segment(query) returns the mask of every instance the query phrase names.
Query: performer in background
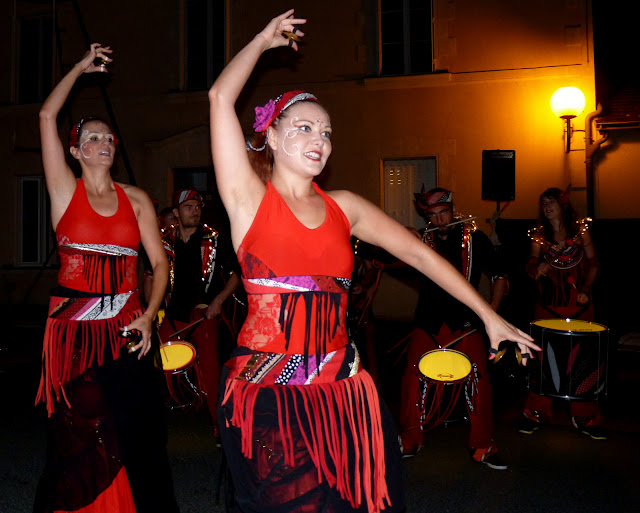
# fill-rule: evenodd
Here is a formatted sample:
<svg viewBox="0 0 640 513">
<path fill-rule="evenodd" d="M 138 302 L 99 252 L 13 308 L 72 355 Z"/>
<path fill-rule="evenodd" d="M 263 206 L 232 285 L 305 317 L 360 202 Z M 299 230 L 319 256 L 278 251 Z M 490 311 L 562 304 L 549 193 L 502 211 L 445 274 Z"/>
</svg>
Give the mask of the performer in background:
<svg viewBox="0 0 640 513">
<path fill-rule="evenodd" d="M 356 347 L 348 341 L 344 322 L 353 263 L 350 235 L 383 248 L 433 278 L 484 319 L 494 347 L 507 338 L 518 342 L 526 353 L 532 339 L 501 319 L 454 268 L 373 204 L 347 191 L 324 192 L 312 181 L 321 173 L 332 150 L 331 118 L 313 94 L 292 90 L 256 109 L 255 136 L 247 144 L 234 106 L 263 51 L 287 45 L 296 50 L 304 19 L 295 19 L 291 10 L 271 20 L 227 65 L 209 91 L 212 152 L 219 192 L 230 218 L 232 241 L 236 249 L 249 302 L 249 313 L 238 339 L 238 347 L 225 367 L 225 392 L 219 412 L 221 435 L 233 483 L 233 510 L 245 512 L 326 511 L 399 511 L 403 509 L 401 462 L 397 434 L 368 373 L 361 368 Z"/>
<path fill-rule="evenodd" d="M 96 43 L 53 90 L 40 110 L 40 128 L 43 164 L 51 205 L 52 224 L 56 234 L 61 265 L 57 287 L 52 294 L 44 341 L 42 378 L 36 401 L 45 401 L 50 418 L 46 466 L 37 490 L 34 511 L 64 511 L 177 512 L 167 455 L 162 400 L 163 375 L 153 366 L 151 340 L 152 324 L 162 300 L 168 273 L 167 260 L 163 252 L 154 208 L 150 199 L 141 189 L 112 181 L 110 170 L 114 162 L 117 139 L 107 124 L 97 118 L 84 118 L 71 128 L 69 152 L 82 169 L 78 180 L 65 161 L 65 150 L 58 134 L 57 117 L 77 79 L 85 73 L 105 71 L 105 66 L 95 66 L 94 58 L 110 64 L 112 50 Z M 137 287 L 137 252 L 140 242 L 145 248 L 155 275 L 147 309 L 143 311 Z M 120 335 L 120 330 L 140 335 L 140 339 L 132 341 Z"/>
<path fill-rule="evenodd" d="M 421 281 L 419 296 L 414 319 L 415 329 L 409 341 L 407 365 L 402 378 L 402 401 L 400 421 L 404 456 L 414 456 L 422 444 L 424 423 L 433 419 L 422 419 L 424 413 L 422 404 L 423 384 L 418 367 L 419 358 L 426 352 L 443 346 L 474 328 L 481 328 L 481 321 L 473 311 L 443 290 L 431 280 L 425 277 Z M 415 194 L 417 209 L 429 224 L 420 235 L 422 241 L 453 265 L 474 288 L 478 287 L 483 272 L 491 279 L 491 309 L 497 311 L 506 290 L 505 274 L 497 260 L 494 248 L 487 236 L 477 229 L 473 221 L 453 223 L 465 219 L 455 211 L 451 191 L 439 188 L 425 192 L 424 187 L 420 194 Z M 471 379 L 477 379 L 477 389 L 472 398 L 473 411 L 469 411 L 470 431 L 468 446 L 473 460 L 494 469 L 504 470 L 508 466 L 500 459 L 494 438 L 494 426 L 492 406 L 492 390 L 487 367 L 487 350 L 484 335 L 481 331 L 475 331 L 450 348 L 466 354 L 477 369 Z"/>
<path fill-rule="evenodd" d="M 143 301 L 146 303 L 151 294 L 153 277 L 153 270 L 145 251 L 141 247 L 140 254 L 143 275 L 142 280 L 143 285 L 142 289 L 143 295 Z M 164 207 L 157 215 L 158 226 L 161 231 L 169 228 L 177 223 L 177 219 L 173 212 L 173 207 Z"/>
<path fill-rule="evenodd" d="M 219 348 L 219 337 L 221 332 L 235 338 L 232 315 L 225 315 L 224 303 L 235 301 L 230 297 L 240 284 L 239 267 L 231 246 L 213 228 L 200 223 L 203 198 L 196 189 L 184 189 L 176 192 L 173 197 L 173 213 L 178 223 L 163 231 L 162 242 L 169 261 L 169 284 L 167 290 L 166 316 L 160 327 L 160 337 L 163 343 L 168 342 L 171 334 L 181 330 L 197 320 L 203 320 L 190 330 L 182 334 L 182 338 L 190 341 L 196 348 L 202 387 L 204 391 L 214 426 L 214 433 L 218 436 L 217 419 L 218 383 L 220 379 Z"/>
<path fill-rule="evenodd" d="M 599 264 L 589 229 L 591 219 L 579 219 L 569 200 L 569 192 L 556 188 L 549 188 L 542 193 L 539 199 L 538 227 L 530 231 L 531 245 L 530 259 L 526 267 L 528 275 L 536 281 L 538 295 L 533 319 L 547 319 L 551 318 L 593 320 L 592 287 L 599 273 Z M 599 406 L 596 401 L 571 401 L 570 408 L 573 424 L 579 430 L 594 439 L 606 439 L 606 432 L 600 425 L 601 418 Z M 542 422 L 550 419 L 552 411 L 552 399 L 530 391 L 525 404 L 524 417 L 518 428 L 521 433 L 530 434 L 537 430 Z"/>
</svg>

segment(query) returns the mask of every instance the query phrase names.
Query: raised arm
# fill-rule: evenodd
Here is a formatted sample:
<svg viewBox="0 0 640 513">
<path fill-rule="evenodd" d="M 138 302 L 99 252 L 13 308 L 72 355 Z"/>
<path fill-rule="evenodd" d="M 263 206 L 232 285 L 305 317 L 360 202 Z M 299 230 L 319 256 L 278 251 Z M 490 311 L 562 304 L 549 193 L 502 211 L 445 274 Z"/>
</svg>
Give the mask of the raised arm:
<svg viewBox="0 0 640 513">
<path fill-rule="evenodd" d="M 76 180 L 72 171 L 66 163 L 66 152 L 59 136 L 57 124 L 57 117 L 77 79 L 82 74 L 105 70 L 106 68 L 94 65 L 94 59 L 100 58 L 106 61 L 111 61 L 107 54 L 112 52 L 109 47 L 103 47 L 98 43 L 94 43 L 83 57 L 57 85 L 43 104 L 39 114 L 39 121 L 43 164 L 48 191 L 51 201 L 52 222 L 54 229 L 67 207 L 75 190 Z"/>
<path fill-rule="evenodd" d="M 231 222 L 232 237 L 235 245 L 241 241 L 249 227 L 266 189 L 261 180 L 251 167 L 245 145 L 245 139 L 235 109 L 235 103 L 262 53 L 271 48 L 288 45 L 297 51 L 297 42 L 287 39 L 282 33 L 286 31 L 294 31 L 294 25 L 304 24 L 306 20 L 293 18 L 293 9 L 271 20 L 267 26 L 228 63 L 209 91 L 212 154 L 218 190 Z M 297 30 L 296 35 L 303 36 L 302 32 Z"/>
<path fill-rule="evenodd" d="M 354 194 L 344 191 L 336 191 L 330 194 L 343 210 L 351 223 L 353 235 L 370 243 L 381 247 L 421 272 L 457 299 L 473 310 L 483 321 L 493 349 L 497 349 L 501 341 L 508 340 L 518 343 L 523 354 L 531 351 L 527 348 L 541 349 L 532 342 L 533 339 L 500 317 L 461 274 L 448 262 L 429 247 L 416 238 L 412 233 L 373 204 Z"/>
</svg>

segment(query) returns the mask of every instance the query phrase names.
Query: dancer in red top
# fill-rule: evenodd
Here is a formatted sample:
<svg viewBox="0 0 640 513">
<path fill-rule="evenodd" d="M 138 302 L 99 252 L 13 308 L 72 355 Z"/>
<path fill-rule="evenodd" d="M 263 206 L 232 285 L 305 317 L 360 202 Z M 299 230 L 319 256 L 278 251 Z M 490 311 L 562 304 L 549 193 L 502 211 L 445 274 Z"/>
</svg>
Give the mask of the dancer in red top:
<svg viewBox="0 0 640 513">
<path fill-rule="evenodd" d="M 231 471 L 233 510 L 245 512 L 361 511 L 401 511 L 403 507 L 398 437 L 368 373 L 362 369 L 356 348 L 348 342 L 345 327 L 347 292 L 353 267 L 349 235 L 381 247 L 420 270 L 472 308 L 486 324 L 493 346 L 506 339 L 518 342 L 524 352 L 535 346 L 529 337 L 501 319 L 452 266 L 371 203 L 347 191 L 322 192 L 312 181 L 323 169 L 332 150 L 330 117 L 314 95 L 301 91 L 290 92 L 256 109 L 255 138 L 247 144 L 234 105 L 261 54 L 268 49 L 288 45 L 297 51 L 297 40 L 305 35 L 299 28 L 306 20 L 293 18 L 293 9 L 275 18 L 226 66 L 210 90 L 212 152 L 219 191 L 230 218 L 232 238 L 243 272 L 243 279 L 249 299 L 249 314 L 238 340 L 239 346 L 226 366 L 226 386 L 219 413 L 222 442 Z"/>
<path fill-rule="evenodd" d="M 166 434 L 163 430 L 162 394 L 163 376 L 154 366 L 151 356 L 151 326 L 163 297 L 168 275 L 168 264 L 161 244 L 154 208 L 148 196 L 139 188 L 113 182 L 109 171 L 114 161 L 117 139 L 107 124 L 95 118 L 81 120 L 71 128 L 69 152 L 81 167 L 81 176 L 78 180 L 65 161 L 65 150 L 58 134 L 57 117 L 75 82 L 82 74 L 103 71 L 106 67 L 93 64 L 96 57 L 110 63 L 111 48 L 92 43 L 90 49 L 53 90 L 40 111 L 40 128 L 44 171 L 51 203 L 51 219 L 57 238 L 61 265 L 57 287 L 52 294 L 43 347 L 43 370 L 37 401 L 45 401 L 50 419 L 46 467 L 37 490 L 34 511 L 133 512 L 177 511 L 166 450 Z M 146 312 L 142 310 L 137 284 L 137 258 L 140 241 L 148 254 L 155 276 Z M 131 340 L 121 336 L 121 330 L 140 334 L 140 338 Z"/>
</svg>

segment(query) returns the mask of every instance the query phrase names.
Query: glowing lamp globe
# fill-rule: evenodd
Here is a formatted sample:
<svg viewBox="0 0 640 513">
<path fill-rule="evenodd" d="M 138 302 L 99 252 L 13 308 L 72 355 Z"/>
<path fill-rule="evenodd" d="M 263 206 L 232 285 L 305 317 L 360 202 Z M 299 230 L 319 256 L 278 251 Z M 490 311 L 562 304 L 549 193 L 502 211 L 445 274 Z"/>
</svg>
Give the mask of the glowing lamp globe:
<svg viewBox="0 0 640 513">
<path fill-rule="evenodd" d="M 551 110 L 559 117 L 563 119 L 571 119 L 579 115 L 585 108 L 586 102 L 584 94 L 577 87 L 563 87 L 554 92 L 551 98 Z"/>
</svg>

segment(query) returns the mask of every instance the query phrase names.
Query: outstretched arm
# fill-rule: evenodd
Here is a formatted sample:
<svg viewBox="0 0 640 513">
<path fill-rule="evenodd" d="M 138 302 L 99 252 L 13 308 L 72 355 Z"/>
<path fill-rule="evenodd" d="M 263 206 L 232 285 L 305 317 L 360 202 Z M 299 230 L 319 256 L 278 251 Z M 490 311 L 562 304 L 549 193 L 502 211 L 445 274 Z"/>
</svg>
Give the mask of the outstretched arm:
<svg viewBox="0 0 640 513">
<path fill-rule="evenodd" d="M 250 225 L 265 192 L 265 186 L 251 167 L 245 146 L 245 139 L 235 109 L 235 103 L 262 53 L 271 48 L 288 45 L 289 41 L 282 33 L 286 31 L 294 31 L 294 25 L 304 24 L 306 20 L 293 18 L 293 9 L 271 20 L 265 28 L 231 60 L 221 73 L 209 91 L 211 135 L 211 146 L 217 185 L 221 198 L 230 218 L 234 244 L 239 244 Z M 292 40 L 291 47 L 297 51 L 297 43 Z M 297 36 L 303 35 L 302 31 L 296 31 Z"/>
<path fill-rule="evenodd" d="M 484 323 L 492 348 L 497 349 L 501 341 L 509 340 L 517 343 L 523 353 L 530 353 L 529 348 L 541 350 L 532 342 L 532 338 L 500 317 L 461 274 L 449 263 L 400 224 L 388 216 L 380 209 L 365 199 L 346 191 L 336 191 L 330 194 L 343 210 L 351 223 L 353 234 L 363 240 L 381 247 L 421 272 L 457 299 L 473 310 Z"/>
<path fill-rule="evenodd" d="M 52 222 L 54 230 L 67 207 L 75 190 L 76 184 L 75 176 L 67 164 L 65 157 L 65 150 L 59 136 L 57 124 L 57 117 L 78 77 L 84 73 L 103 71 L 105 69 L 93 64 L 94 59 L 101 58 L 106 61 L 112 61 L 107 55 L 112 52 L 109 47 L 103 47 L 98 43 L 93 43 L 88 51 L 83 57 L 57 85 L 43 104 L 39 114 L 43 165 L 47 186 L 51 201 Z"/>
</svg>

